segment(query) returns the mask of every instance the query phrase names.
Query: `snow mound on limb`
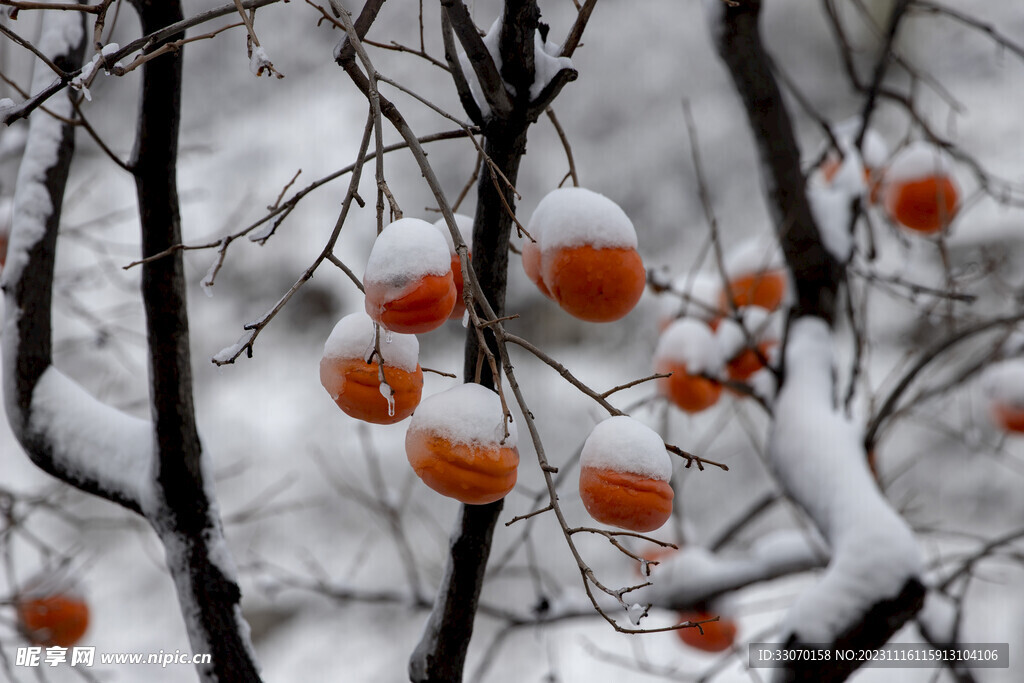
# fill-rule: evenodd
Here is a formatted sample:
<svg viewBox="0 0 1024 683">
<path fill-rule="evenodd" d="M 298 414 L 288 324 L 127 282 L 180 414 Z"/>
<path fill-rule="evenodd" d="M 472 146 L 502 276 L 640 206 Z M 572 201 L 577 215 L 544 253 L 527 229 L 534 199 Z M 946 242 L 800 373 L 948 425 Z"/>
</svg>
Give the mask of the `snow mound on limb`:
<svg viewBox="0 0 1024 683">
<path fill-rule="evenodd" d="M 923 562 L 911 529 L 882 496 L 868 470 L 862 443 L 862 430 L 833 408 L 833 343 L 828 325 L 819 318 L 803 317 L 791 325 L 786 356 L 787 378 L 778 395 L 768 449 L 769 461 L 787 493 L 806 510 L 831 547 L 833 559 L 821 579 L 800 595 L 782 623 L 783 633 L 794 634 L 799 642 L 831 643 L 876 604 L 897 597 L 909 580 L 921 580 Z"/>
<path fill-rule="evenodd" d="M 653 585 L 641 594 L 640 599 L 661 607 L 678 609 L 693 606 L 714 596 L 764 581 L 821 566 L 828 560 L 828 553 L 821 548 L 820 539 L 810 538 L 804 531 L 786 530 L 770 532 L 753 544 L 746 552 L 727 555 L 715 553 L 701 546 L 687 545 L 660 562 L 649 578 Z"/>
<path fill-rule="evenodd" d="M 500 399 L 496 392 L 474 383 L 466 383 L 423 399 L 413 415 L 408 428 L 408 432 L 425 431 L 444 437 L 452 443 L 475 444 L 499 444 L 511 448 L 517 447 L 517 430 L 514 422 L 508 423 L 508 437 L 504 439 L 505 421 Z"/>
<path fill-rule="evenodd" d="M 610 417 L 596 425 L 586 440 L 581 451 L 580 468 L 591 467 L 629 473 L 666 482 L 672 477 L 672 462 L 661 437 L 651 429 L 633 418 L 624 415 Z"/>
<path fill-rule="evenodd" d="M 556 189 L 550 192 L 539 202 L 526 229 L 537 241 L 543 254 L 562 248 L 588 245 L 595 248 L 637 248 L 637 237 L 633 224 L 625 213 L 615 202 L 603 195 L 584 188 L 570 187 Z"/>
<path fill-rule="evenodd" d="M 357 359 L 366 360 L 373 351 L 376 331 L 372 320 L 365 312 L 356 312 L 343 317 L 336 324 L 325 343 L 323 357 L 328 358 Z M 418 365 L 419 343 L 416 336 L 396 333 L 386 333 L 381 336 L 381 352 L 385 366 L 392 366 L 408 372 L 415 372 Z"/>
</svg>

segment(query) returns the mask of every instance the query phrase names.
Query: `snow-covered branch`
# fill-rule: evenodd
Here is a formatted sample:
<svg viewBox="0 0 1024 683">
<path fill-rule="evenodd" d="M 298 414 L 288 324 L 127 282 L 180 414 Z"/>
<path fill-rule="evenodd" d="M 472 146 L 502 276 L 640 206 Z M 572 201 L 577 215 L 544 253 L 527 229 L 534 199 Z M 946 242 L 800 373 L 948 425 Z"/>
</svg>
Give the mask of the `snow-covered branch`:
<svg viewBox="0 0 1024 683">
<path fill-rule="evenodd" d="M 836 243 L 826 243 L 809 204 L 794 131 L 759 34 L 760 0 L 754 0 L 733 6 L 707 2 L 715 43 L 743 102 L 757 145 L 775 229 L 793 275 L 797 295 L 784 356 L 782 383 L 776 399 L 768 449 L 768 459 L 785 493 L 806 511 L 830 547 L 831 559 L 822 578 L 801 594 L 782 623 L 784 643 L 830 643 L 844 647 L 874 647 L 884 644 L 896 630 L 921 608 L 925 591 L 921 581 L 922 561 L 912 531 L 880 493 L 868 470 L 863 444 L 863 428 L 847 419 L 837 406 L 832 325 L 837 313 L 836 303 L 843 273 Z M 811 667 L 779 670 L 783 680 L 823 680 L 824 671 Z M 840 668 L 830 662 L 829 680 L 843 680 L 856 667 Z"/>
<path fill-rule="evenodd" d="M 911 529 L 889 504 L 871 478 L 862 444 L 862 428 L 846 419 L 834 404 L 833 343 L 828 325 L 821 319 L 805 316 L 792 323 L 787 350 L 787 377 L 777 399 L 768 452 L 770 464 L 790 497 L 804 508 L 821 532 L 832 551 L 832 559 L 822 579 L 802 594 L 788 614 L 783 624 L 784 640 L 801 643 L 857 643 L 860 648 L 884 644 L 894 630 L 921 607 L 925 592 L 920 579 L 924 566 Z"/>
<path fill-rule="evenodd" d="M 152 450 L 151 426 L 146 422 L 126 415 L 95 400 L 52 365 L 52 337 L 51 306 L 56 243 L 64 193 L 74 146 L 74 128 L 53 115 L 33 116 L 15 190 L 13 228 L 2 284 L 7 298 L 3 335 L 4 389 L 6 411 L 13 430 L 34 463 L 51 474 L 81 489 L 141 512 L 152 498 L 148 476 Z M 84 13 L 56 12 L 46 14 L 37 48 L 65 71 L 81 62 L 86 40 Z M 74 117 L 71 100 L 65 97 L 52 101 L 51 112 L 66 120 Z M 43 87 L 53 78 L 51 68 L 39 62 L 33 76 L 33 90 Z"/>
<path fill-rule="evenodd" d="M 652 585 L 640 596 L 640 600 L 667 609 L 691 610 L 703 603 L 723 594 L 762 582 L 823 566 L 828 560 L 828 553 L 805 533 L 791 530 L 783 530 L 766 535 L 751 546 L 746 552 L 733 554 L 713 553 L 702 546 L 685 546 L 665 560 L 661 560 L 651 576 Z"/>
</svg>

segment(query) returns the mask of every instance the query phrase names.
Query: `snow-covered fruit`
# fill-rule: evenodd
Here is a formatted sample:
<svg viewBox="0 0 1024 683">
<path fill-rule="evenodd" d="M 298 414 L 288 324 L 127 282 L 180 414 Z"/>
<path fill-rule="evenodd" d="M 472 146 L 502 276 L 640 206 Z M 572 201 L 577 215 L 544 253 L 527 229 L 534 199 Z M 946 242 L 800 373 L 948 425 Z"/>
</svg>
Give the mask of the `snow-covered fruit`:
<svg viewBox="0 0 1024 683">
<path fill-rule="evenodd" d="M 515 423 L 506 423 L 500 399 L 496 393 L 478 384 L 467 383 L 424 399 L 409 424 L 405 444 L 407 457 L 415 472 L 425 484 L 439 493 L 467 504 L 484 504 L 496 501 L 507 495 L 515 486 L 519 460 Z"/>
<path fill-rule="evenodd" d="M 628 416 L 613 416 L 596 425 L 585 442 L 581 452 L 579 488 L 582 501 L 588 513 L 598 522 L 637 532 L 649 532 L 660 528 L 671 516 L 674 494 L 669 482 L 672 471 L 671 461 L 661 437 L 648 427 Z"/>
<path fill-rule="evenodd" d="M 1015 358 L 997 363 L 987 368 L 982 378 L 983 389 L 987 398 L 992 421 L 1002 430 L 1024 435 L 1024 358 Z"/>
<path fill-rule="evenodd" d="M 725 311 L 748 306 L 758 306 L 774 312 L 784 301 L 788 291 L 788 279 L 783 254 L 776 244 L 767 248 L 752 239 L 735 249 L 726 257 L 725 268 L 729 287 L 723 287 L 719 296 L 719 305 Z M 728 303 L 731 294 L 732 306 Z"/>
<path fill-rule="evenodd" d="M 722 281 L 717 275 L 707 272 L 694 272 L 677 276 L 672 279 L 667 290 L 662 293 L 658 300 L 658 330 L 662 333 L 676 318 L 691 317 L 711 323 L 721 314 L 717 302 Z"/>
<path fill-rule="evenodd" d="M 676 634 L 682 642 L 691 647 L 708 652 L 721 652 L 731 647 L 735 642 L 738 628 L 734 620 L 720 616 L 719 620 L 701 624 L 699 629 L 695 627 L 677 629 Z M 677 617 L 680 623 L 687 622 L 698 622 L 714 618 L 710 612 L 700 611 L 680 612 Z"/>
<path fill-rule="evenodd" d="M 685 317 L 671 323 L 660 336 L 654 355 L 654 368 L 656 373 L 672 375 L 657 380 L 658 391 L 680 409 L 690 413 L 700 412 L 714 405 L 719 399 L 722 389 L 721 383 L 710 378 L 721 374 L 723 363 L 719 347 L 711 330 L 705 322 Z"/>
<path fill-rule="evenodd" d="M 88 628 L 90 612 L 89 607 L 84 598 L 72 592 L 61 592 L 52 594 L 20 598 L 15 602 L 19 627 L 27 639 L 36 646 L 70 648 L 80 640 Z"/>
<path fill-rule="evenodd" d="M 442 325 L 453 311 L 457 298 L 457 292 L 453 277 L 450 255 L 445 240 L 435 227 L 423 220 L 412 218 L 402 218 L 386 226 L 376 239 L 369 256 L 364 274 L 365 306 L 367 314 L 375 321 L 395 332 L 410 334 L 428 332 Z"/>
<path fill-rule="evenodd" d="M 915 142 L 907 146 L 895 157 L 884 175 L 882 187 L 883 203 L 887 214 L 895 222 L 911 230 L 925 234 L 932 234 L 940 231 L 952 221 L 958 209 L 959 193 L 948 156 L 936 147 L 924 142 Z"/>
<path fill-rule="evenodd" d="M 770 311 L 757 306 L 750 306 L 736 311 L 743 324 L 732 318 L 724 318 L 714 332 L 723 356 L 726 361 L 726 372 L 729 379 L 739 382 L 746 382 L 756 372 L 764 368 L 764 360 L 770 360 L 770 355 L 779 343 L 778 319 L 772 317 Z"/>
<path fill-rule="evenodd" d="M 881 178 L 884 172 L 884 166 L 889 154 L 888 146 L 880 134 L 872 129 L 867 129 L 863 138 L 859 158 L 863 171 L 864 184 L 868 201 L 872 204 L 877 204 L 880 198 Z M 861 123 L 860 119 L 851 119 L 836 126 L 835 132 L 837 140 L 842 148 L 844 157 L 857 153 L 854 143 L 854 139 L 860 128 Z M 834 148 L 829 150 L 821 164 L 820 171 L 825 182 L 832 184 L 845 160 Z"/>
<path fill-rule="evenodd" d="M 546 195 L 535 209 L 527 228 L 538 244 L 525 243 L 523 253 L 524 269 L 529 277 L 567 312 L 580 319 L 592 322 L 606 322 L 620 319 L 630 312 L 642 296 L 646 282 L 646 272 L 637 250 L 637 237 L 632 223 L 621 208 L 607 197 L 585 188 L 558 188 Z"/>
<path fill-rule="evenodd" d="M 366 362 L 375 349 L 375 330 L 373 321 L 363 312 L 346 315 L 336 324 L 326 342 L 320 365 L 320 381 L 338 406 L 351 417 L 375 424 L 392 424 L 405 419 L 415 410 L 420 401 L 423 384 L 423 372 L 418 362 L 419 344 L 415 336 L 389 333 L 381 334 L 380 347 L 384 362 L 382 369 L 378 357 Z M 382 384 L 380 378 L 382 371 L 386 384 Z"/>
<path fill-rule="evenodd" d="M 433 224 L 441 233 L 445 239 L 449 249 L 451 268 L 457 295 L 455 305 L 448 319 L 461 319 L 465 312 L 465 302 L 463 297 L 464 285 L 461 264 L 451 233 L 445 219 L 441 218 Z M 458 214 L 453 215 L 462 238 L 470 250 L 466 257 L 471 259 L 472 253 L 472 234 L 474 222 L 473 218 L 464 214 Z"/>
</svg>

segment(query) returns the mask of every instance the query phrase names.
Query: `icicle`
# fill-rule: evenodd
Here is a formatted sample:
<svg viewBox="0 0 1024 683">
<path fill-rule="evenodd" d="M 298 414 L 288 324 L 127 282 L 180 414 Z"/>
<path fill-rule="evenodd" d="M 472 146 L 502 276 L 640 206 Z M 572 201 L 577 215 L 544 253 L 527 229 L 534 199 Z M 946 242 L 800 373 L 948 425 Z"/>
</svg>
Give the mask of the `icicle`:
<svg viewBox="0 0 1024 683">
<path fill-rule="evenodd" d="M 468 328 L 470 320 L 470 314 L 468 308 L 467 308 L 462 317 L 461 323 L 464 328 Z"/>
<path fill-rule="evenodd" d="M 395 408 L 394 393 L 390 386 L 386 382 L 382 382 L 379 386 L 380 393 L 388 402 L 388 417 L 394 417 L 395 413 Z"/>
<path fill-rule="evenodd" d="M 385 331 L 384 342 L 387 344 L 391 344 L 393 340 L 392 331 L 388 329 L 385 329 Z"/>
<path fill-rule="evenodd" d="M 639 626 L 641 619 L 647 615 L 648 607 L 635 603 L 630 605 L 627 611 L 630 620 L 635 626 Z"/>
</svg>

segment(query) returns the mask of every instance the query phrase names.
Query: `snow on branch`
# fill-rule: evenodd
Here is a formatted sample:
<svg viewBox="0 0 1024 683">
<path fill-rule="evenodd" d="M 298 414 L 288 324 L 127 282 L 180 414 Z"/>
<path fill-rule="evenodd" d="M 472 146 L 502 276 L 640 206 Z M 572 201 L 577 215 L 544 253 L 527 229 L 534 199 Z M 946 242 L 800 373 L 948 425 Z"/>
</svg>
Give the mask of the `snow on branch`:
<svg viewBox="0 0 1024 683">
<path fill-rule="evenodd" d="M 828 561 L 828 552 L 801 530 L 781 530 L 766 535 L 753 544 L 746 553 L 726 555 L 712 552 L 702 546 L 685 546 L 665 560 L 661 561 L 651 576 L 652 585 L 637 599 L 668 609 L 687 610 L 723 594 L 758 583 L 823 566 Z"/>
<path fill-rule="evenodd" d="M 800 596 L 783 623 L 784 634 L 799 643 L 836 643 L 858 628 L 874 606 L 901 598 L 906 600 L 907 617 L 917 611 L 923 598 L 922 561 L 912 530 L 889 504 L 871 478 L 862 444 L 862 429 L 845 418 L 834 402 L 832 335 L 825 320 L 805 316 L 792 323 L 786 353 L 787 378 L 777 397 L 768 451 L 769 462 L 789 496 L 807 511 L 831 548 L 833 558 L 821 580 Z"/>
<path fill-rule="evenodd" d="M 38 114 L 30 119 L 28 138 L 16 184 L 12 230 L 7 264 L 2 281 L 7 300 L 2 338 L 5 406 L 13 431 L 34 462 L 49 473 L 80 488 L 139 512 L 151 497 L 148 471 L 153 450 L 150 425 L 99 402 L 52 366 L 51 300 L 56 242 L 63 196 L 74 146 L 74 129 L 56 116 L 68 120 L 75 116 L 69 98 L 56 98 L 49 107 L 55 116 Z M 46 13 L 37 47 L 54 64 L 65 70 L 81 61 L 85 43 L 84 14 L 71 12 Z M 52 80 L 53 69 L 40 61 L 33 74 L 33 90 L 39 90 Z"/>
</svg>

